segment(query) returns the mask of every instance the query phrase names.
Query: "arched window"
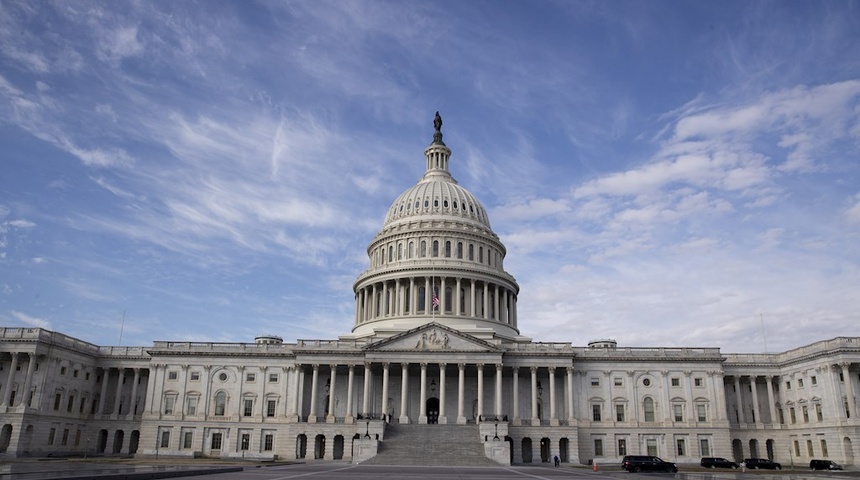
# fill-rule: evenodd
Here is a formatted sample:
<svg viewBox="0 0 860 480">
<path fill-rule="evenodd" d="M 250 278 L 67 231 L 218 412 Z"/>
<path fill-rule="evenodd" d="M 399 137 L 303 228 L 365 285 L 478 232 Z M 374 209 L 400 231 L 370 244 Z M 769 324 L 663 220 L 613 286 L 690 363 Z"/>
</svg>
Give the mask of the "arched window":
<svg viewBox="0 0 860 480">
<path fill-rule="evenodd" d="M 453 305 L 453 289 L 450 287 L 446 287 L 445 292 L 445 301 L 444 312 L 452 312 L 453 310 L 452 303 Z"/>
<path fill-rule="evenodd" d="M 465 314 L 465 306 L 467 297 L 466 296 L 466 292 L 465 288 L 460 288 L 460 299 L 461 297 L 460 306 L 460 314 Z"/>
<path fill-rule="evenodd" d="M 414 257 L 414 242 L 410 241 L 408 247 L 408 257 L 406 257 L 412 259 L 410 258 Z"/>
<path fill-rule="evenodd" d="M 426 311 L 426 288 L 422 286 L 418 288 L 418 311 Z"/>
<path fill-rule="evenodd" d="M 445 244 L 445 256 L 446 258 L 450 258 L 451 256 L 451 243 L 450 241 L 446 241 Z"/>
<path fill-rule="evenodd" d="M 403 245 L 402 243 L 398 243 L 397 256 L 397 260 L 402 260 L 403 256 Z"/>
<path fill-rule="evenodd" d="M 388 253 L 388 262 L 392 262 L 393 260 L 394 250 L 393 246 L 389 246 Z"/>
<path fill-rule="evenodd" d="M 226 411 L 227 396 L 225 391 L 218 391 L 215 396 L 215 409 L 214 414 L 217 416 L 224 416 Z"/>
<path fill-rule="evenodd" d="M 470 261 L 474 261 L 474 246 L 473 244 L 469 244 L 468 253 L 468 260 Z"/>
<path fill-rule="evenodd" d="M 478 263 L 483 263 L 484 259 L 483 252 L 483 247 L 481 246 L 479 247 L 478 256 Z"/>
<path fill-rule="evenodd" d="M 643 401 L 644 421 L 649 422 L 655 422 L 654 402 L 652 398 L 646 397 Z"/>
<path fill-rule="evenodd" d="M 427 253 L 426 251 L 427 249 L 426 241 L 423 240 L 420 242 L 420 246 L 419 257 L 426 257 Z"/>
<path fill-rule="evenodd" d="M 462 259 L 463 257 L 463 246 L 462 242 L 458 242 L 457 247 L 457 257 L 458 259 Z"/>
<path fill-rule="evenodd" d="M 436 240 L 434 240 L 432 246 L 432 256 L 434 257 L 438 257 L 439 255 L 439 242 Z"/>
</svg>

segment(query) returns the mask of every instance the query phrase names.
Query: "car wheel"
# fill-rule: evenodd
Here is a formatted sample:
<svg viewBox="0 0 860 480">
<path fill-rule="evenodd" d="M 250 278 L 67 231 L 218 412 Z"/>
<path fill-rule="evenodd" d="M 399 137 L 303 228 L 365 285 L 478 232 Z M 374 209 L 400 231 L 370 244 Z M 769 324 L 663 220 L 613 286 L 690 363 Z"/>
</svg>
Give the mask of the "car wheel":
<svg viewBox="0 0 860 480">
<path fill-rule="evenodd" d="M 775 470 L 781 470 L 781 466 L 777 466 L 776 465 Z"/>
<path fill-rule="evenodd" d="M 732 466 L 731 468 L 736 470 L 737 469 L 740 467 L 736 466 Z"/>
<path fill-rule="evenodd" d="M 639 466 L 633 468 L 633 472 L 638 473 L 642 472 L 641 471 L 641 467 L 637 467 Z"/>
<path fill-rule="evenodd" d="M 677 473 L 678 469 L 676 468 L 670 468 L 669 471 L 669 473 Z"/>
<path fill-rule="evenodd" d="M 717 467 L 714 465 L 709 466 L 708 468 L 714 469 Z"/>
</svg>

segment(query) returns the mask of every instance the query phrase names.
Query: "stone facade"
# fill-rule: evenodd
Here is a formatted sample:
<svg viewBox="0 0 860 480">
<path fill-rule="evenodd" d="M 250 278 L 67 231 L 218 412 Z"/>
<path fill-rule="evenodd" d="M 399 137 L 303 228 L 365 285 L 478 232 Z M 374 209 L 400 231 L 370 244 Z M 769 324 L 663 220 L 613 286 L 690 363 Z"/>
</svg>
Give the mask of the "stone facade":
<svg viewBox="0 0 860 480">
<path fill-rule="evenodd" d="M 438 127 L 426 151 L 426 174 L 394 201 L 381 230 L 368 246 L 369 268 L 356 279 L 354 329 L 336 339 L 284 341 L 276 336 L 257 337 L 254 343 L 155 342 L 151 347 L 101 347 L 39 328 L 0 328 L 0 456 L 117 455 L 241 458 L 263 460 L 304 458 L 365 460 L 374 456 L 389 424 L 477 424 L 486 455 L 499 463 L 547 462 L 555 455 L 570 463 L 618 463 L 625 454 L 654 454 L 679 463 L 697 463 L 701 456 L 770 457 L 785 464 L 806 464 L 812 458 L 825 458 L 853 466 L 860 432 L 857 400 L 860 381 L 860 337 L 839 337 L 777 354 L 723 354 L 719 348 L 625 348 L 608 339 L 577 347 L 568 342 L 535 342 L 520 334 L 516 304 L 520 286 L 503 268 L 506 252 L 479 201 L 454 180 L 447 169 L 451 154 Z"/>
</svg>

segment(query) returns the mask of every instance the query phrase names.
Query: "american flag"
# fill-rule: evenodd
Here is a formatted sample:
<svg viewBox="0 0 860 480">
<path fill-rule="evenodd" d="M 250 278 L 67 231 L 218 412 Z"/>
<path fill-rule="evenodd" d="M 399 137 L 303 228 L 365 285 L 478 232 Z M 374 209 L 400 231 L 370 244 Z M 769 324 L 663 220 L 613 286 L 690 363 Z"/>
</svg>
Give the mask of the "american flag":
<svg viewBox="0 0 860 480">
<path fill-rule="evenodd" d="M 439 308 L 440 302 L 436 291 L 434 289 L 432 299 L 432 303 L 434 310 Z"/>
</svg>

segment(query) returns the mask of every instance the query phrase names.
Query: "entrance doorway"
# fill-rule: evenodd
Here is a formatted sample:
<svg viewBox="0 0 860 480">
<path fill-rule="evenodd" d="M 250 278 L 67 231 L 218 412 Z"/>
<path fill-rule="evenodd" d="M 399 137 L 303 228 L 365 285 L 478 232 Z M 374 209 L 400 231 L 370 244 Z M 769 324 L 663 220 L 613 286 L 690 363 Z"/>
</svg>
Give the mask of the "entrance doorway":
<svg viewBox="0 0 860 480">
<path fill-rule="evenodd" d="M 427 422 L 429 424 L 437 424 L 439 415 L 439 400 L 437 397 L 433 397 L 426 400 Z"/>
</svg>

